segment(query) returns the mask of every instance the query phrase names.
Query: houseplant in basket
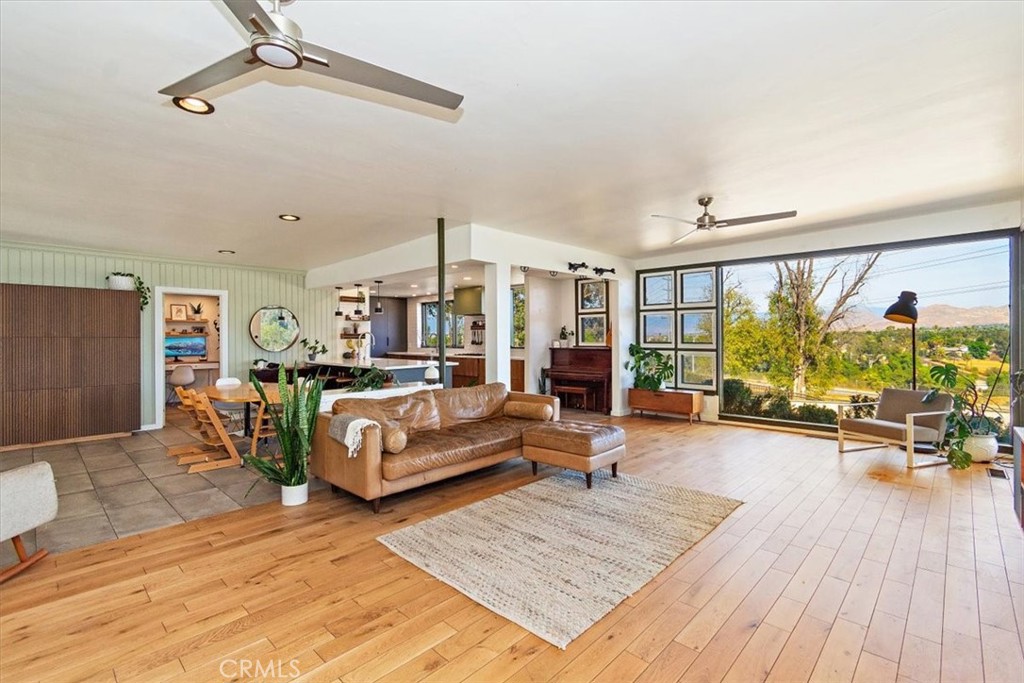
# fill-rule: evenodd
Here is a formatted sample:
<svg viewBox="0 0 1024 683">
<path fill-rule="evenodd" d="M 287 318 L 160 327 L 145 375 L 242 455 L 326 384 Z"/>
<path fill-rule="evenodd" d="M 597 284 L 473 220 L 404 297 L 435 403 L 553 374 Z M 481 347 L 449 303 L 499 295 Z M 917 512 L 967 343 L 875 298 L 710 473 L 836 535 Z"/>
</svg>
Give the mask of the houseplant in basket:
<svg viewBox="0 0 1024 683">
<path fill-rule="evenodd" d="M 300 380 L 297 370 L 293 370 L 292 385 L 288 384 L 284 366 L 279 368 L 278 383 L 280 404 L 276 405 L 268 399 L 265 389 L 254 373 L 250 370 L 250 380 L 266 406 L 275 430 L 280 452 L 280 459 L 274 458 L 266 459 L 250 454 L 244 456 L 244 462 L 271 483 L 281 485 L 282 505 L 299 505 L 308 501 L 308 463 L 324 382 L 319 376 L 307 376 Z"/>
<path fill-rule="evenodd" d="M 983 403 L 974 382 L 960 376 L 958 367 L 953 364 L 932 366 L 929 371 L 930 379 L 940 387 L 930 391 L 923 401 L 928 402 L 941 390 L 949 391 L 953 396 L 953 410 L 947 419 L 947 427 L 943 445 L 947 447 L 947 459 L 952 467 L 965 470 L 973 462 L 990 462 L 998 452 L 997 438 L 1001 416 L 992 417 L 988 415 L 991 391 Z"/>
</svg>

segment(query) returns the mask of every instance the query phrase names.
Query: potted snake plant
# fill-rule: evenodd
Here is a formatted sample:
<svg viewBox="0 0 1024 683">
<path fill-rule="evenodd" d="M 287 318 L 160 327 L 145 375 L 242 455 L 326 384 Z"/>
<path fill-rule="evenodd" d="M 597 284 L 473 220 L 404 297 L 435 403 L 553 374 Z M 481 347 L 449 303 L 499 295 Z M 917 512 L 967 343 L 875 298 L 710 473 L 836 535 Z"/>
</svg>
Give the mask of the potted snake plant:
<svg viewBox="0 0 1024 683">
<path fill-rule="evenodd" d="M 308 501 L 308 470 L 309 456 L 325 380 L 318 376 L 308 376 L 300 379 L 297 370 L 293 370 L 292 385 L 287 384 L 286 370 L 281 365 L 278 376 L 278 390 L 281 404 L 276 404 L 268 399 L 264 386 L 250 369 L 250 380 L 263 401 L 275 429 L 281 455 L 280 460 L 274 458 L 266 459 L 250 454 L 244 456 L 244 462 L 269 482 L 281 486 L 281 499 L 284 506 L 301 505 Z"/>
</svg>

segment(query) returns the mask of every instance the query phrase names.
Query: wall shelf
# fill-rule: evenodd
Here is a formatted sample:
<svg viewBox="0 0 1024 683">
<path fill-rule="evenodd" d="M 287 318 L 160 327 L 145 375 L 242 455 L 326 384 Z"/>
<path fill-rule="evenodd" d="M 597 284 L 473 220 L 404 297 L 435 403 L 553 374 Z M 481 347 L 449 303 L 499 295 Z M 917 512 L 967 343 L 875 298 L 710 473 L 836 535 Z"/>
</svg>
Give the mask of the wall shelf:
<svg viewBox="0 0 1024 683">
<path fill-rule="evenodd" d="M 178 320 L 169 318 L 165 318 L 165 323 L 187 323 L 208 324 L 210 320 L 204 319 Z"/>
<path fill-rule="evenodd" d="M 210 336 L 209 333 L 165 333 L 164 337 L 194 337 L 201 336 L 206 337 Z"/>
</svg>

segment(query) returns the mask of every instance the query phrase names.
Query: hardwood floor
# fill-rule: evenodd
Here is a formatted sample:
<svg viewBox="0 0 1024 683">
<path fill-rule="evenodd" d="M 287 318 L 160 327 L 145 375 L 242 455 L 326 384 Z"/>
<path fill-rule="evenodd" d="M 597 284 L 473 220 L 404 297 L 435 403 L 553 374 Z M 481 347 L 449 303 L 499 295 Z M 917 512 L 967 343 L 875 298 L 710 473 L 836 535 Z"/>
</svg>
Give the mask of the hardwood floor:
<svg viewBox="0 0 1024 683">
<path fill-rule="evenodd" d="M 374 540 L 377 535 L 532 481 L 529 465 L 520 460 L 385 500 L 382 514 L 373 516 L 366 503 L 320 490 L 300 509 L 267 504 L 56 555 L 0 588 L 0 679 L 7 681 L 208 681 L 227 680 L 496 682 L 565 681 L 864 681 L 1015 681 L 1024 674 L 1024 537 L 1015 522 L 1007 481 L 989 478 L 981 465 L 963 473 L 936 467 L 906 472 L 897 448 L 838 455 L 834 440 L 655 418 L 612 419 L 628 431 L 625 472 L 745 500 L 721 526 L 561 652 L 403 561 Z"/>
</svg>

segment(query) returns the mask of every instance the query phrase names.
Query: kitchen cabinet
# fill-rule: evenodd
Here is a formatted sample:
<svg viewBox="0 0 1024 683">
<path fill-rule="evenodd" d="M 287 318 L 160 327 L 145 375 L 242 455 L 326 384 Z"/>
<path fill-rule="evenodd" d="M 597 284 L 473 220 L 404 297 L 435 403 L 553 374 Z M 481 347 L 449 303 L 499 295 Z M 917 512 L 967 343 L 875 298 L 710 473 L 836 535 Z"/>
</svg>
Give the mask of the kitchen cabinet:
<svg viewBox="0 0 1024 683">
<path fill-rule="evenodd" d="M 379 314 L 371 313 L 373 340 L 371 351 L 371 357 L 381 358 L 393 352 L 405 351 L 407 347 L 407 331 L 408 327 L 407 310 L 407 301 L 403 299 L 390 297 L 382 297 L 378 300 L 382 303 L 383 313 Z"/>
<path fill-rule="evenodd" d="M 511 390 L 521 392 L 525 391 L 525 360 L 513 358 L 511 361 Z"/>
</svg>

